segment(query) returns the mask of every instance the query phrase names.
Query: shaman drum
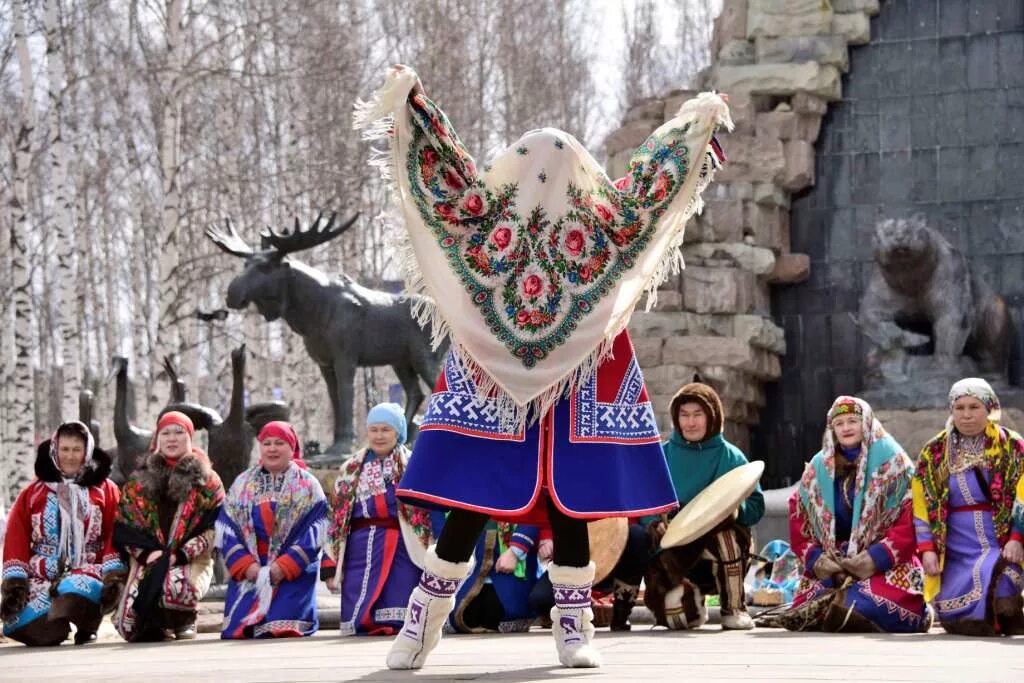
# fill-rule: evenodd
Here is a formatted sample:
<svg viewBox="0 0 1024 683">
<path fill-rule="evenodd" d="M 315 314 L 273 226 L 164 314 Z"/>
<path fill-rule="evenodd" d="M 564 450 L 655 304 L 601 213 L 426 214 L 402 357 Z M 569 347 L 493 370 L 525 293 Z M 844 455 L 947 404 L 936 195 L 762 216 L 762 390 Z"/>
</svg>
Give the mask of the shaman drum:
<svg viewBox="0 0 1024 683">
<path fill-rule="evenodd" d="M 734 513 L 744 499 L 748 497 L 756 487 L 764 469 L 764 462 L 756 461 L 730 471 L 713 482 L 688 503 L 670 522 L 660 544 L 662 549 L 685 545 L 698 539 Z"/>
<path fill-rule="evenodd" d="M 628 520 L 622 516 L 591 521 L 588 524 L 589 543 L 591 560 L 595 563 L 596 569 L 593 583 L 596 584 L 608 576 L 617 564 L 625 548 L 628 535 Z"/>
</svg>

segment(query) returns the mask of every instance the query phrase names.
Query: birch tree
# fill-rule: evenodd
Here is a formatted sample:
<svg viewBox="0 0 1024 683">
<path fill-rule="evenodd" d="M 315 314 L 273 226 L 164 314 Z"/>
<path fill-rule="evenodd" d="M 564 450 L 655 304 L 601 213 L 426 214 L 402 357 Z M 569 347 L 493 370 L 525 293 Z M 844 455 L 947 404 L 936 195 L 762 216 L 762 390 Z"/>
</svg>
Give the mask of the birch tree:
<svg viewBox="0 0 1024 683">
<path fill-rule="evenodd" d="M 36 108 L 34 98 L 34 83 L 23 4 L 20 0 L 12 0 L 14 35 L 21 83 L 22 97 L 19 124 L 15 140 L 13 187 L 10 203 L 13 223 L 10 230 L 10 244 L 12 299 L 14 318 L 14 360 L 12 380 L 13 391 L 10 397 L 11 414 L 17 418 L 9 442 L 5 444 L 5 454 L 7 495 L 11 499 L 30 478 L 34 456 L 35 424 L 34 420 L 33 321 L 31 302 L 31 278 L 29 265 L 30 255 L 28 251 L 30 223 L 29 216 L 29 171 L 32 159 L 36 120 Z"/>
</svg>

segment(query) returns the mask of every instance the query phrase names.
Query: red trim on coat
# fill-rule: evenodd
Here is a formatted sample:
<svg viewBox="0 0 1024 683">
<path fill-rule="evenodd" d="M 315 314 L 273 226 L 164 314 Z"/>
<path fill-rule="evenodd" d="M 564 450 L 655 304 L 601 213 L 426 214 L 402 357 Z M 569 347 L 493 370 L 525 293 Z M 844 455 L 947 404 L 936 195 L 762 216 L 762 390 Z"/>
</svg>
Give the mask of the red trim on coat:
<svg viewBox="0 0 1024 683">
<path fill-rule="evenodd" d="M 290 581 L 294 580 L 300 576 L 303 570 L 293 558 L 287 554 L 283 554 L 274 560 L 283 574 L 285 579 Z"/>
</svg>

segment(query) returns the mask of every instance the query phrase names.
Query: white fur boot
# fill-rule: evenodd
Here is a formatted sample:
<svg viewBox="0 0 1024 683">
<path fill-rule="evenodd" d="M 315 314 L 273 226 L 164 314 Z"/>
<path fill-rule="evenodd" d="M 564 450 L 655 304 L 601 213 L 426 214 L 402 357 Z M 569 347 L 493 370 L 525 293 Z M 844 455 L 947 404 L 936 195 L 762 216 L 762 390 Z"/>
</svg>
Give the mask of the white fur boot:
<svg viewBox="0 0 1024 683">
<path fill-rule="evenodd" d="M 410 596 L 405 620 L 402 628 L 393 642 L 387 657 L 387 668 L 404 670 L 421 668 L 427 657 L 440 641 L 444 624 L 455 603 L 455 595 L 462 581 L 470 574 L 473 564 L 473 559 L 463 563 L 454 563 L 439 559 L 432 545 L 426 552 L 423 572 L 419 583 Z"/>
<path fill-rule="evenodd" d="M 594 668 L 602 666 L 599 654 L 591 644 L 595 633 L 591 603 L 591 590 L 596 567 L 593 562 L 584 567 L 574 567 L 560 566 L 552 563 L 548 570 L 553 588 L 555 604 L 551 611 L 552 631 L 561 665 L 572 668 Z"/>
</svg>

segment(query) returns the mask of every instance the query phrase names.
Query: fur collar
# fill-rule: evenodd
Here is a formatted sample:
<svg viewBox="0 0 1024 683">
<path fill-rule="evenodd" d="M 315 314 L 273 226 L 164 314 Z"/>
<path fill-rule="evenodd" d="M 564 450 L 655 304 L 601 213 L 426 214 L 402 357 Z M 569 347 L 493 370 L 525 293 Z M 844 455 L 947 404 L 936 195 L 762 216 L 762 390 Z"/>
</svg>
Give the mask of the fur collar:
<svg viewBox="0 0 1024 683">
<path fill-rule="evenodd" d="M 210 475 L 210 467 L 203 453 L 194 448 L 192 453 L 181 458 L 171 468 L 162 455 L 155 453 L 150 454 L 139 469 L 136 475 L 146 494 L 154 498 L 165 496 L 178 503 L 186 501 L 194 489 L 204 487 Z"/>
<path fill-rule="evenodd" d="M 111 470 L 112 458 L 104 451 L 96 447 L 93 451 L 91 460 L 83 469 L 75 479 L 76 484 L 87 487 L 101 485 L 108 477 Z M 50 454 L 51 439 L 47 439 L 38 445 L 34 469 L 36 477 L 41 481 L 49 483 L 59 483 L 65 480 Z"/>
</svg>

